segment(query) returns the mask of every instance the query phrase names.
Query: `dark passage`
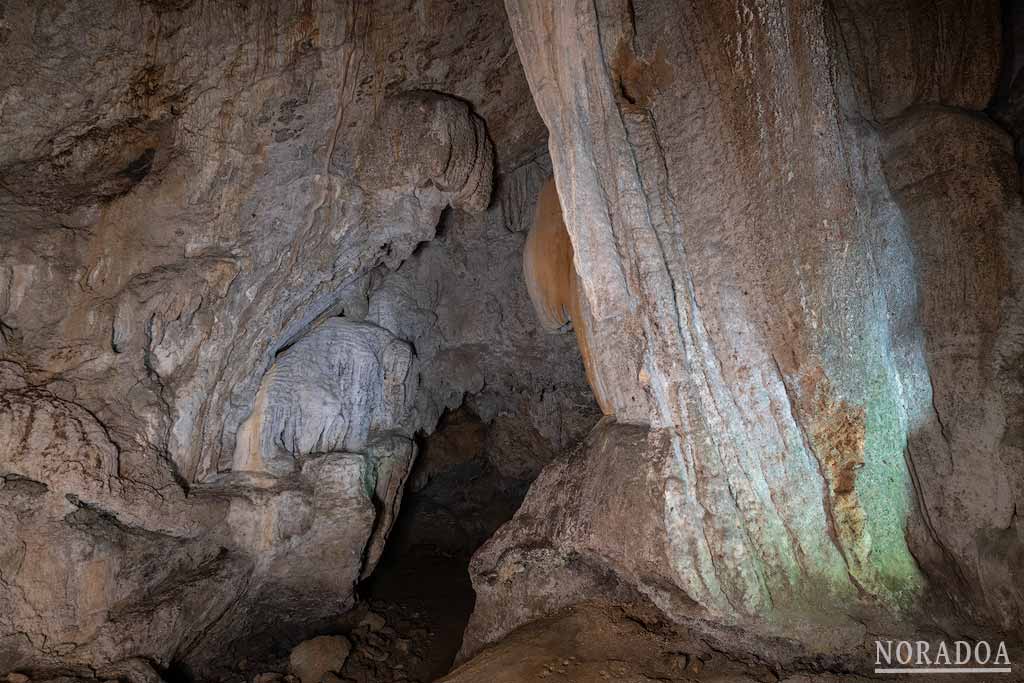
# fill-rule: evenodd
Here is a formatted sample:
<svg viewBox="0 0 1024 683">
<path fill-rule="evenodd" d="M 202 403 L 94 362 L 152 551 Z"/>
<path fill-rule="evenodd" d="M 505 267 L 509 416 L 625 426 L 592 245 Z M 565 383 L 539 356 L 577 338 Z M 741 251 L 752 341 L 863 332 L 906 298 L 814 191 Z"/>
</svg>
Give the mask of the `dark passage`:
<svg viewBox="0 0 1024 683">
<path fill-rule="evenodd" d="M 466 408 L 446 414 L 434 433 L 420 441 L 420 454 L 411 476 L 398 520 L 375 572 L 360 588 L 361 604 L 346 618 L 348 635 L 353 647 L 342 673 L 342 679 L 363 683 L 385 683 L 393 681 L 431 681 L 448 672 L 461 646 L 462 635 L 473 608 L 474 596 L 467 567 L 472 554 L 500 525 L 512 517 L 525 494 L 530 482 L 503 475 L 489 459 L 490 427 Z"/>
<path fill-rule="evenodd" d="M 343 636 L 350 647 L 340 669 L 329 669 L 317 683 L 427 683 L 448 674 L 461 647 L 463 634 L 474 607 L 475 598 L 469 574 L 469 561 L 476 550 L 516 513 L 531 483 L 553 454 L 541 436 L 514 418 L 500 417 L 485 423 L 468 407 L 444 413 L 433 433 L 418 439 L 418 457 L 406 484 L 400 512 L 374 573 L 357 587 L 357 604 L 352 610 L 325 620 L 311 621 L 299 628 L 283 623 L 267 630 L 251 632 L 234 647 L 219 653 L 220 664 L 210 679 L 230 683 L 299 683 L 289 657 L 300 643 L 321 636 Z M 168 681 L 199 681 L 205 679 L 176 664 L 163 673 Z"/>
</svg>

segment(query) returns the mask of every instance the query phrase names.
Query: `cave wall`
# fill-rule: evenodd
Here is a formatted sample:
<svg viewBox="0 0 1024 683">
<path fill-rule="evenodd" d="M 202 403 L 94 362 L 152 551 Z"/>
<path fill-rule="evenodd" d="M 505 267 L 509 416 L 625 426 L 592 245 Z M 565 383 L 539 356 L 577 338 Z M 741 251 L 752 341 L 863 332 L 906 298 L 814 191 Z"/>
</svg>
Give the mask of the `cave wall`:
<svg viewBox="0 0 1024 683">
<path fill-rule="evenodd" d="M 815 653 L 846 657 L 870 634 L 982 628 L 1019 632 L 1024 612 L 1019 506 L 1023 500 L 1020 154 L 1019 3 L 701 0 L 327 2 L 176 0 L 12 1 L 0 7 L 0 520 L 11 534 L 0 550 L 0 669 L 107 678 L 181 667 L 199 672 L 244 640 L 291 638 L 352 605 L 354 584 L 371 572 L 392 527 L 421 437 L 460 405 L 488 424 L 491 463 L 512 479 L 539 476 L 522 509 L 473 559 L 478 603 L 463 651 L 469 655 L 527 621 L 588 598 L 647 604 L 726 649 L 770 654 L 770 665 Z M 600 424 L 572 336 L 543 334 L 529 303 L 519 258 L 541 188 L 552 173 L 571 242 L 579 306 L 605 414 Z"/>
<path fill-rule="evenodd" d="M 549 149 L 593 335 L 593 363 L 613 410 L 581 449 L 544 471 L 518 514 L 473 559 L 477 605 L 463 650 L 470 654 L 529 620 L 594 597 L 651 602 L 674 620 L 696 625 L 722 648 L 789 663 L 809 652 L 862 657 L 869 634 L 965 628 L 970 623 L 1012 633 L 1022 627 L 1020 507 L 1024 484 L 1018 429 L 1021 385 L 1021 188 L 1010 135 L 985 113 L 1000 78 L 1000 3 L 830 2 L 543 2 L 508 0 L 507 9 L 534 98 L 550 132 Z"/>
<path fill-rule="evenodd" d="M 184 669 L 200 676 L 213 661 L 274 636 L 295 639 L 352 604 L 354 584 L 372 571 L 393 522 L 416 451 L 414 435 L 431 431 L 444 410 L 470 401 L 511 454 L 532 443 L 537 453 L 507 466 L 532 473 L 589 428 L 594 410 L 572 341 L 542 335 L 531 321 L 517 258 L 537 186 L 550 171 L 543 152 L 545 130 L 530 97 L 500 2 L 257 2 L 84 0 L 3 3 L 0 15 L 0 351 L 0 518 L 10 534 L 0 550 L 0 670 L 113 678 L 118 670 Z M 443 217 L 450 228 L 442 246 L 428 245 Z"/>
</svg>

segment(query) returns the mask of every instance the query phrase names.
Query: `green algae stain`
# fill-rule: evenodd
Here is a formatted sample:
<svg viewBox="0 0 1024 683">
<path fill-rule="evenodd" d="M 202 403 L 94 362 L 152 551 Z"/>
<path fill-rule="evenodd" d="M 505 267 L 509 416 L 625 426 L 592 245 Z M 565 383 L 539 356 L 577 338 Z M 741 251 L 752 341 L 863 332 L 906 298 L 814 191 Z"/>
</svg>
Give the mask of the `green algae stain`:
<svg viewBox="0 0 1024 683">
<path fill-rule="evenodd" d="M 924 579 L 907 546 L 905 528 L 913 510 L 912 486 L 904 457 L 907 439 L 908 423 L 895 381 L 884 368 L 878 368 L 877 374 L 867 386 L 868 396 L 864 465 L 858 476 L 857 488 L 866 519 L 866 529 L 871 538 L 869 560 L 875 571 L 881 589 L 898 608 L 908 609 L 923 589 Z"/>
</svg>

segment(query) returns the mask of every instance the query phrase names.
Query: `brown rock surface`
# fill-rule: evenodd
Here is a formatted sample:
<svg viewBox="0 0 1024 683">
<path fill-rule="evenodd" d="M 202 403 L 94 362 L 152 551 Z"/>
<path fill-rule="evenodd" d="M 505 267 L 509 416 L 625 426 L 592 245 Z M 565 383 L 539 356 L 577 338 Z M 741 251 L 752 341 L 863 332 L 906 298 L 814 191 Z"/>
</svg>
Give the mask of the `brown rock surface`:
<svg viewBox="0 0 1024 683">
<path fill-rule="evenodd" d="M 474 557 L 473 571 L 478 600 L 463 652 L 472 654 L 521 624 L 595 595 L 633 602 L 638 592 L 679 623 L 696 624 L 722 649 L 766 652 L 783 665 L 809 651 L 856 659 L 870 634 L 981 628 L 1010 633 L 1022 628 L 1018 515 L 1024 488 L 1016 433 L 1021 385 L 1021 197 L 1010 137 L 978 111 L 989 102 L 999 79 L 1000 15 L 997 3 L 781 3 L 543 2 L 508 0 L 507 8 L 532 92 L 550 133 L 549 148 L 592 335 L 592 363 L 616 420 L 636 427 L 603 423 L 581 451 L 545 469 L 518 515 Z M 748 635 L 787 638 L 785 648 L 743 640 Z"/>
<path fill-rule="evenodd" d="M 690 633 L 650 620 L 652 615 L 629 613 L 606 605 L 585 603 L 517 629 L 499 644 L 486 650 L 442 679 L 442 683 L 467 683 L 481 681 L 500 683 L 523 683 L 546 680 L 585 683 L 612 681 L 627 683 L 653 683 L 657 681 L 724 683 L 751 683 L 769 680 L 787 683 L 822 683 L 866 681 L 871 679 L 854 675 L 836 675 L 820 669 L 809 673 L 783 672 L 756 662 L 732 658 L 727 654 L 710 650 L 702 641 L 690 639 Z"/>
<path fill-rule="evenodd" d="M 289 663 L 291 672 L 298 677 L 301 683 L 320 683 L 321 679 L 327 674 L 341 671 L 352 647 L 344 636 L 320 636 L 303 642 L 292 650 Z"/>
</svg>

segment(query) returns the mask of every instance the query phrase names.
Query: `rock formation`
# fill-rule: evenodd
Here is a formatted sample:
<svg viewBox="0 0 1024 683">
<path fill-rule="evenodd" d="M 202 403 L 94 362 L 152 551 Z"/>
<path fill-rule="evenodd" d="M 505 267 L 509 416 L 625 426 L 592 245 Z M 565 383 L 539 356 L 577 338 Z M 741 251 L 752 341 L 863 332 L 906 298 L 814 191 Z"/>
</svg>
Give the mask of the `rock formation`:
<svg viewBox="0 0 1024 683">
<path fill-rule="evenodd" d="M 554 180 L 545 184 L 538 198 L 535 220 L 524 247 L 523 258 L 524 275 L 535 311 L 542 327 L 549 332 L 559 332 L 571 326 L 574 331 L 590 385 L 605 414 L 611 413 L 607 392 L 593 363 L 591 347 L 594 342 L 589 315 L 582 299 L 581 288 L 573 261 L 573 248 L 562 216 Z"/>
<path fill-rule="evenodd" d="M 592 408 L 571 344 L 534 333 L 516 262 L 525 230 L 511 217 L 532 211 L 543 128 L 526 90 L 502 6 L 464 6 L 425 22 L 404 13 L 404 5 L 85 1 L 66 3 L 13 2 L 0 10 L 0 43 L 6 67 L 0 79 L 0 369 L 0 514 L 10 533 L 0 552 L 0 671 L 84 676 L 140 658 L 151 671 L 183 670 L 202 678 L 209 663 L 277 637 L 296 641 L 353 603 L 353 585 L 372 571 L 392 525 L 415 453 L 414 433 L 431 430 L 444 410 L 470 399 L 506 442 L 535 438 L 547 449 L 534 469 L 590 428 Z M 481 214 L 491 203 L 495 158 L 491 138 L 503 144 L 507 187 L 515 193 L 467 224 L 474 233 L 453 257 L 447 249 L 400 270 L 421 243 L 432 238 L 447 206 Z M 511 264 L 486 283 L 503 298 L 479 300 L 480 319 L 463 321 L 457 301 L 499 252 Z M 473 270 L 461 279 L 433 269 L 460 261 Z M 512 373 L 524 358 L 543 359 L 530 377 Z M 473 42 L 451 27 L 490 26 Z M 512 106 L 491 95 L 523 93 Z M 409 41 L 396 49 L 389 41 L 401 30 Z M 409 288 L 411 309 L 393 295 Z"/>
<path fill-rule="evenodd" d="M 301 678 L 370 676 L 376 629 L 345 627 L 387 549 L 425 540 L 462 559 L 490 534 L 470 565 L 477 601 L 463 641 L 461 679 L 538 674 L 537 662 L 566 677 L 661 678 L 863 674 L 875 637 L 990 637 L 1018 644 L 1024 631 L 1024 371 L 1024 204 L 1024 12 L 1018 2 L 558 0 L 302 0 L 11 0 L 0 5 L 0 516 L 0 674 L 39 680 L 231 680 L 254 671 L 285 680 L 288 653 L 303 640 L 348 635 L 353 650 Z M 613 658 L 615 639 L 635 644 L 636 655 Z M 559 627 L 581 634 L 559 642 Z"/>
<path fill-rule="evenodd" d="M 411 347 L 381 327 L 333 316 L 325 320 L 280 354 L 264 376 L 250 415 L 239 430 L 231 472 L 253 472 L 286 475 L 296 470 L 295 460 L 302 456 L 335 452 L 364 452 L 374 439 L 390 432 L 404 433 L 408 441 L 412 435 L 408 417 L 416 394 L 417 376 Z"/>
<path fill-rule="evenodd" d="M 533 619 L 584 599 L 648 600 L 677 622 L 701 622 L 722 649 L 757 649 L 736 635 L 786 639 L 771 656 L 784 664 L 810 652 L 865 657 L 867 633 L 906 632 L 909 623 L 939 630 L 964 622 L 1013 633 L 1021 628 L 1019 509 L 1024 488 L 1016 430 L 1021 382 L 1021 198 L 1010 136 L 979 112 L 990 101 L 999 74 L 999 4 L 855 3 L 729 7 L 713 2 L 551 3 L 509 0 L 509 16 L 535 100 L 550 132 L 549 148 L 593 337 L 591 361 L 616 419 L 592 432 L 584 448 L 543 472 L 515 521 L 501 530 L 473 561 L 478 604 L 464 644 L 468 653 Z"/>
</svg>

